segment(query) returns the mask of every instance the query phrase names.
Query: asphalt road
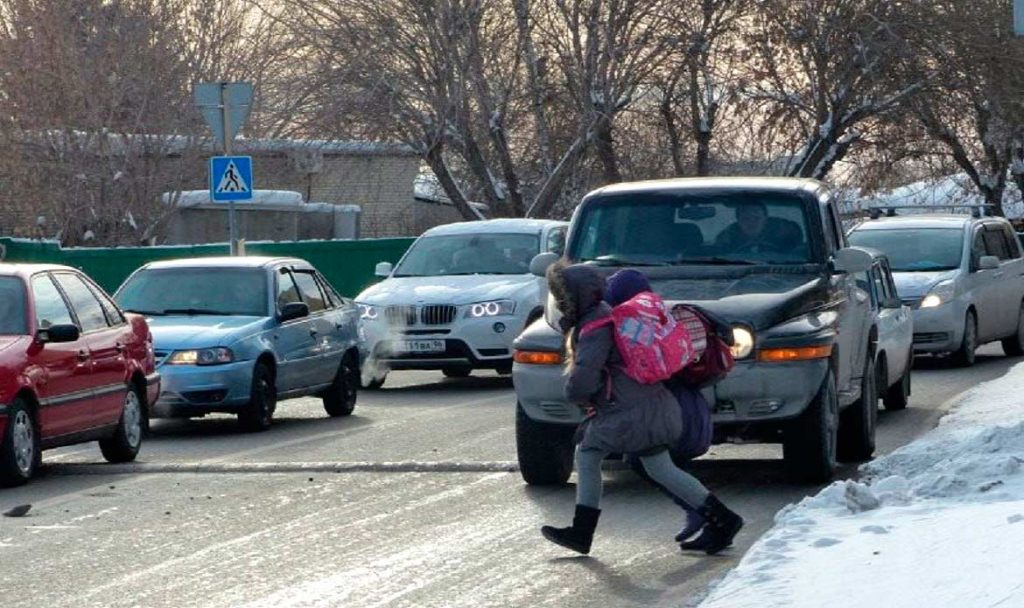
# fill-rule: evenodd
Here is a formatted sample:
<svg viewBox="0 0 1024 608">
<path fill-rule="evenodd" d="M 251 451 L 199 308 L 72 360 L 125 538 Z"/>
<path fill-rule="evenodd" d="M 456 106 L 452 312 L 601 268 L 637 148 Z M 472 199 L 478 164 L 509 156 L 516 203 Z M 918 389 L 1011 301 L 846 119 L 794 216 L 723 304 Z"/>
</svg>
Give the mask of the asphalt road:
<svg viewBox="0 0 1024 608">
<path fill-rule="evenodd" d="M 681 554 L 671 539 L 681 520 L 679 508 L 626 470 L 606 472 L 604 511 L 590 558 L 573 555 L 542 540 L 537 529 L 544 523 L 567 524 L 572 516 L 573 488 L 528 488 L 515 470 L 514 400 L 509 379 L 490 375 L 455 381 L 430 373 L 395 373 L 383 391 L 362 393 L 353 417 L 327 419 L 317 399 L 282 402 L 274 429 L 254 436 L 238 432 L 233 418 L 217 417 L 191 421 L 157 421 L 135 466 L 105 466 L 94 444 L 46 452 L 42 476 L 24 488 L 0 490 L 0 512 L 21 504 L 33 505 L 24 518 L 0 517 L 0 604 L 6 608 L 339 606 L 352 607 L 572 607 L 683 606 L 698 602 L 710 582 L 726 573 L 782 507 L 818 490 L 789 482 L 781 467 L 779 446 L 716 446 L 693 471 L 748 520 L 733 549 L 717 557 Z M 951 398 L 979 383 L 1003 375 L 1014 362 L 987 346 L 973 369 L 960 370 L 924 359 L 915 371 L 912 406 L 903 412 L 879 414 L 879 450 L 886 453 L 933 427 Z"/>
</svg>

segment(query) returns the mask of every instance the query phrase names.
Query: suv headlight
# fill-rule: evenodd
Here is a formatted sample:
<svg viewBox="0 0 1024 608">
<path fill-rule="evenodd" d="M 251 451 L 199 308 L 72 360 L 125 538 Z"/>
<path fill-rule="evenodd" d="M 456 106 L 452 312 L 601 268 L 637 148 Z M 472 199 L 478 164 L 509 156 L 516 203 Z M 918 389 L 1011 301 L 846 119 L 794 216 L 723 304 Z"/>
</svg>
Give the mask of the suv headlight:
<svg viewBox="0 0 1024 608">
<path fill-rule="evenodd" d="M 513 315 L 517 304 L 511 300 L 498 300 L 471 304 L 468 308 L 465 316 L 468 318 L 481 318 Z"/>
<path fill-rule="evenodd" d="M 358 308 L 361 320 L 377 320 L 379 313 L 378 308 L 372 305 L 356 303 Z"/>
<path fill-rule="evenodd" d="M 955 296 L 955 281 L 952 279 L 947 279 L 935 285 L 925 297 L 921 301 L 920 308 L 931 308 L 939 306 L 952 300 Z"/>
<path fill-rule="evenodd" d="M 730 348 L 732 355 L 735 360 L 743 359 L 750 355 L 754 347 L 754 337 L 751 331 L 745 327 L 741 326 L 733 326 L 732 330 L 733 334 L 733 344 Z"/>
<path fill-rule="evenodd" d="M 234 354 L 229 348 L 221 347 L 204 349 L 175 351 L 167 360 L 167 364 L 174 365 L 190 365 L 205 366 L 225 364 L 230 363 L 234 361 Z"/>
</svg>

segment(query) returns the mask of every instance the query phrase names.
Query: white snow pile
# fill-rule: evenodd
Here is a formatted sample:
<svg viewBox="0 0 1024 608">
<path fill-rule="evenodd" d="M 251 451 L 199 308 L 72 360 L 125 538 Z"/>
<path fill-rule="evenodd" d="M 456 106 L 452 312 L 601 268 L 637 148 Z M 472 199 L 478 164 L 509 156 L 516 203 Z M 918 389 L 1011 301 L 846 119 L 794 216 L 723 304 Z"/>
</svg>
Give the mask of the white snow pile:
<svg viewBox="0 0 1024 608">
<path fill-rule="evenodd" d="M 919 181 L 890 190 L 878 192 L 860 199 L 859 204 L 860 208 L 867 208 L 872 206 L 909 205 L 924 207 L 950 205 L 977 205 L 984 204 L 985 200 L 969 177 L 964 172 L 936 179 Z M 1024 217 L 1024 205 L 1021 201 L 1021 194 L 1012 180 L 1008 180 L 1007 186 L 1003 197 L 1003 208 L 1008 217 Z M 939 212 L 950 212 L 950 210 L 938 208 Z"/>
<path fill-rule="evenodd" d="M 759 539 L 730 574 L 712 589 L 700 608 L 847 607 L 926 608 L 1024 607 L 1024 379 L 1024 364 L 1019 364 L 1002 378 L 979 386 L 964 395 L 936 429 L 895 452 L 861 467 L 861 480 L 837 482 L 797 504 L 786 507 L 776 515 L 775 526 Z"/>
</svg>

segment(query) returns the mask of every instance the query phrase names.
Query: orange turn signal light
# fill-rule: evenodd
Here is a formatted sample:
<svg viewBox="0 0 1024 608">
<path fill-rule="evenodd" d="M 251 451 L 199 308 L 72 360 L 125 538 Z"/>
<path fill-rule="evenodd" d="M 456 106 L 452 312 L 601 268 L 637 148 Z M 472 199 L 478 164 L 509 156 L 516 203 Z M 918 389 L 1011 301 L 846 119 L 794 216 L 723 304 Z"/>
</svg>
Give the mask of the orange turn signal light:
<svg viewBox="0 0 1024 608">
<path fill-rule="evenodd" d="M 518 363 L 538 365 L 561 365 L 563 362 L 563 357 L 561 353 L 548 351 L 533 351 L 515 350 L 513 360 Z"/>
<path fill-rule="evenodd" d="M 832 352 L 832 345 L 825 345 L 823 346 L 818 346 L 794 348 L 776 348 L 760 350 L 757 354 L 757 360 L 764 362 L 783 362 L 798 361 L 828 358 Z"/>
</svg>

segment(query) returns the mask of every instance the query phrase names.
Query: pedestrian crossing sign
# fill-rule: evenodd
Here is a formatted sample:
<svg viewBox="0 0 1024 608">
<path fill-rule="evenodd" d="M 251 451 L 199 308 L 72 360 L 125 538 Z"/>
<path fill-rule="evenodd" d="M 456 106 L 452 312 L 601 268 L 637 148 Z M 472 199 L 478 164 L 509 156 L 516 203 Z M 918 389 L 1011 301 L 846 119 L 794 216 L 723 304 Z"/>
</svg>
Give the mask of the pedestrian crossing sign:
<svg viewBox="0 0 1024 608">
<path fill-rule="evenodd" d="M 250 156 L 221 156 L 210 158 L 209 172 L 210 182 L 210 196 L 212 201 L 217 202 L 242 201 L 253 199 L 253 183 L 252 160 Z"/>
</svg>

